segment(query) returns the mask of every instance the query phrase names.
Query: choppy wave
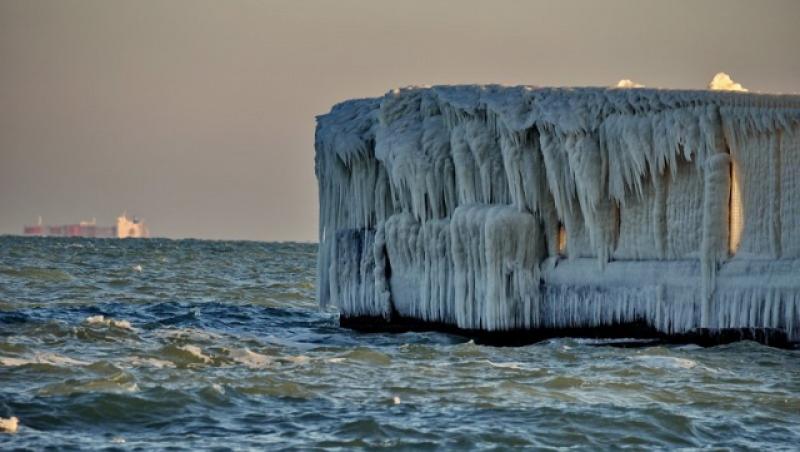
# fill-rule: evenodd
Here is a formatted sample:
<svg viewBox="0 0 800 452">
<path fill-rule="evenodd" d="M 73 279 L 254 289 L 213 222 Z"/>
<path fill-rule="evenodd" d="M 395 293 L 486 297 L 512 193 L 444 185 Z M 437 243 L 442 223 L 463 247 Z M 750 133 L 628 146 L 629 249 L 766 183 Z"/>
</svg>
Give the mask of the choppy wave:
<svg viewBox="0 0 800 452">
<path fill-rule="evenodd" d="M 334 311 L 319 312 L 314 299 L 316 246 L 310 244 L 147 240 L 28 239 L 5 237 L 0 238 L 0 424 L 18 418 L 13 434 L 0 428 L 0 449 L 33 448 L 75 449 L 117 447 L 149 450 L 175 446 L 190 449 L 219 448 L 396 448 L 487 449 L 571 447 L 588 450 L 629 447 L 634 449 L 720 447 L 792 449 L 800 440 L 800 353 L 746 342 L 711 348 L 651 346 L 618 349 L 603 341 L 560 339 L 520 348 L 493 348 L 438 333 L 360 334 L 338 328 Z"/>
</svg>

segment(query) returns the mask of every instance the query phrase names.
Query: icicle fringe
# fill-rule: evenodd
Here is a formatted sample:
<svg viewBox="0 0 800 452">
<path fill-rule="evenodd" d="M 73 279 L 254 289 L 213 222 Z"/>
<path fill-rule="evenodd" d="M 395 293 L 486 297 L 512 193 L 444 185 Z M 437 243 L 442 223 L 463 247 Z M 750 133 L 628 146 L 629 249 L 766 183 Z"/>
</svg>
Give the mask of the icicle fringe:
<svg viewBox="0 0 800 452">
<path fill-rule="evenodd" d="M 471 329 L 502 330 L 547 327 L 599 326 L 641 320 L 666 333 L 686 332 L 694 328 L 779 328 L 800 341 L 800 191 L 795 173 L 800 166 L 800 97 L 732 92 L 637 89 L 504 87 L 489 85 L 397 89 L 380 98 L 346 101 L 317 118 L 315 167 L 319 185 L 319 301 L 322 307 L 333 303 L 347 316 L 404 316 Z M 742 192 L 743 229 L 738 250 L 729 250 L 732 165 Z M 687 279 L 685 283 L 665 282 L 654 273 L 664 263 Z M 633 264 L 643 270 L 627 275 L 631 282 L 613 276 L 619 267 Z M 731 277 L 731 269 L 751 266 L 762 274 Z M 558 254 L 558 230 L 566 229 L 565 257 Z M 579 276 L 569 279 L 574 266 L 582 268 Z M 780 262 L 775 269 L 763 262 Z"/>
</svg>

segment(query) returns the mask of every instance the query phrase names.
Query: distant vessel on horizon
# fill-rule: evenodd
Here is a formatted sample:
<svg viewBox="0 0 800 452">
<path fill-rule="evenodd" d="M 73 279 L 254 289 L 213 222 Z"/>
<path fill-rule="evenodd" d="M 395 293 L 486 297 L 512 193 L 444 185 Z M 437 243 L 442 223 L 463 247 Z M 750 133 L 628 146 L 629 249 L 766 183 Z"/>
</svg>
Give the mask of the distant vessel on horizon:
<svg viewBox="0 0 800 452">
<path fill-rule="evenodd" d="M 149 230 L 143 219 L 135 217 L 129 218 L 126 211 L 117 218 L 116 225 L 110 226 L 98 226 L 94 218 L 90 221 L 82 221 L 76 224 L 52 225 L 44 225 L 40 216 L 37 225 L 25 225 L 23 229 L 24 236 L 74 237 L 107 238 L 149 238 Z"/>
</svg>

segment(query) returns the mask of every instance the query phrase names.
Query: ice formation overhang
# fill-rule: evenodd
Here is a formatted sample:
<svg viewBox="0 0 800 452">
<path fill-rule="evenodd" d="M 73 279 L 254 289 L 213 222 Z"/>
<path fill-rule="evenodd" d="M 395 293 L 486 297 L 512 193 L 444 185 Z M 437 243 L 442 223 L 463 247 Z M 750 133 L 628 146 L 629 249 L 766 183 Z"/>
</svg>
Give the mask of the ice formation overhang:
<svg viewBox="0 0 800 452">
<path fill-rule="evenodd" d="M 417 87 L 393 90 L 381 98 L 346 101 L 316 119 L 316 164 L 320 201 L 319 303 L 338 305 L 343 316 L 404 317 L 455 325 L 465 329 L 501 330 L 575 326 L 587 327 L 642 320 L 666 334 L 701 328 L 778 328 L 797 340 L 800 317 L 800 175 L 800 97 L 713 90 L 663 90 L 643 88 L 545 88 L 489 85 Z M 726 84 L 726 89 L 741 88 L 727 77 Z"/>
</svg>

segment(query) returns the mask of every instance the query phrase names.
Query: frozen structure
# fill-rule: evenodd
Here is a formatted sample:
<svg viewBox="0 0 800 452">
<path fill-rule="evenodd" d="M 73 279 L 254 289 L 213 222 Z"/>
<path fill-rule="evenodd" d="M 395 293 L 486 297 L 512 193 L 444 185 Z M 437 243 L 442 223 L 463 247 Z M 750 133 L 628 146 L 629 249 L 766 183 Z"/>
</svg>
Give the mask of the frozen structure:
<svg viewBox="0 0 800 452">
<path fill-rule="evenodd" d="M 544 337 L 571 331 L 607 333 L 632 324 L 650 336 L 713 335 L 729 331 L 776 332 L 790 342 L 800 342 L 800 96 L 755 94 L 735 91 L 647 89 L 626 80 L 619 88 L 552 88 L 484 86 L 416 87 L 394 90 L 380 98 L 345 101 L 317 119 L 315 168 L 319 183 L 319 302 L 337 305 L 343 325 L 420 324 L 468 331 L 501 332 Z"/>
</svg>

